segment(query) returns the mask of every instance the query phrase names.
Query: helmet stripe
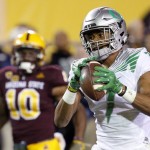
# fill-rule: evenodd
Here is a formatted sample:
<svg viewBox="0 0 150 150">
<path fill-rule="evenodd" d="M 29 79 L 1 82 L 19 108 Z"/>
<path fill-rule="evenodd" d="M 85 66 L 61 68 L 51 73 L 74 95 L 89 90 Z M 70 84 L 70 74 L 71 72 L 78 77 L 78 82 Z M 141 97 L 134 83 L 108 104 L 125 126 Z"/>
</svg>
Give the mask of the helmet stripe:
<svg viewBox="0 0 150 150">
<path fill-rule="evenodd" d="M 28 42 L 30 35 L 30 33 L 27 33 L 26 39 Z"/>
</svg>

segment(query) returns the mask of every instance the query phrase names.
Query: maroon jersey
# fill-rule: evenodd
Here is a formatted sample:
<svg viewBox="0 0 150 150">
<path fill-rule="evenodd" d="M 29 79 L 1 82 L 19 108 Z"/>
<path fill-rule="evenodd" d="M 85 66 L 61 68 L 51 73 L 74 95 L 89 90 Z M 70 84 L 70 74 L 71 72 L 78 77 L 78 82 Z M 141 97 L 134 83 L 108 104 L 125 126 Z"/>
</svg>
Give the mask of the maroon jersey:
<svg viewBox="0 0 150 150">
<path fill-rule="evenodd" d="M 57 86 L 66 85 L 67 82 L 64 76 L 64 72 L 57 66 L 51 66 L 45 66 L 37 69 L 34 73 L 26 75 L 22 74 L 17 68 L 12 66 L 3 68 L 0 72 L 0 94 L 5 100 L 5 102 L 9 111 L 11 123 L 12 125 L 14 142 L 17 143 L 21 141 L 25 141 L 29 144 L 48 139 L 53 138 L 54 128 L 54 110 L 53 97 L 51 92 L 53 88 Z"/>
</svg>

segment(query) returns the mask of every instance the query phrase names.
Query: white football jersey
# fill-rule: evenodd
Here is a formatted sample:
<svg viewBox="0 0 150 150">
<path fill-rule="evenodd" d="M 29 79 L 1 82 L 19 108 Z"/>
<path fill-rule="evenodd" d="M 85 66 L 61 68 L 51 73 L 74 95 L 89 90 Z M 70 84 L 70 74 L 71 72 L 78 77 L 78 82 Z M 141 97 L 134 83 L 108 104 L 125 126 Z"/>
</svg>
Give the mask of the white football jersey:
<svg viewBox="0 0 150 150">
<path fill-rule="evenodd" d="M 127 150 L 125 149 L 132 150 L 148 150 L 145 146 L 144 142 L 148 142 L 148 138 L 150 141 L 150 117 L 142 113 L 134 107 L 123 98 L 117 95 L 118 94 L 113 95 L 107 94 L 99 101 L 95 101 L 91 99 L 85 95 L 85 97 L 88 102 L 90 108 L 94 113 L 96 120 L 96 125 L 97 131 L 96 129 L 97 139 L 97 149 L 100 150 Z M 132 49 L 134 48 L 127 48 L 120 53 L 115 61 L 108 69 L 111 70 L 115 73 L 119 81 L 131 89 L 137 91 L 137 84 L 139 79 L 145 72 L 150 71 L 150 53 L 144 48 Z M 109 100 L 111 102 L 108 104 Z"/>
</svg>

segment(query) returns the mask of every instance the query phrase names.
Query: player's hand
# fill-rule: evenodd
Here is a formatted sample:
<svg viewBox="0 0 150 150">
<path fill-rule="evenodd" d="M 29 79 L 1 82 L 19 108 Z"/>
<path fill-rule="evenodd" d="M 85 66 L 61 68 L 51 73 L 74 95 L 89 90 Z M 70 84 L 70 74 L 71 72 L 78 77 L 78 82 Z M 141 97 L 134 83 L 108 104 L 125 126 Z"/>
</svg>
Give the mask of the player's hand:
<svg viewBox="0 0 150 150">
<path fill-rule="evenodd" d="M 70 150 L 85 150 L 85 143 L 83 141 L 77 140 L 73 140 L 72 146 L 71 146 Z"/>
<path fill-rule="evenodd" d="M 69 87 L 70 85 L 73 89 L 73 90 L 77 91 L 79 89 L 80 85 L 79 80 L 81 73 L 81 69 L 87 65 L 87 63 L 93 60 L 96 60 L 96 57 L 87 57 L 89 58 L 84 58 L 77 60 L 73 61 L 73 63 L 71 65 L 71 69 L 69 73 Z"/>
<path fill-rule="evenodd" d="M 109 91 L 119 94 L 120 92 L 123 88 L 123 84 L 121 83 L 120 82 L 116 77 L 116 76 L 113 71 L 111 71 L 106 68 L 101 67 L 97 66 L 93 69 L 95 69 L 95 72 L 92 74 L 96 77 L 98 77 L 93 81 L 96 83 L 105 84 L 105 85 L 96 89 L 96 90 L 100 91 L 98 90 L 105 90 L 109 92 Z"/>
</svg>

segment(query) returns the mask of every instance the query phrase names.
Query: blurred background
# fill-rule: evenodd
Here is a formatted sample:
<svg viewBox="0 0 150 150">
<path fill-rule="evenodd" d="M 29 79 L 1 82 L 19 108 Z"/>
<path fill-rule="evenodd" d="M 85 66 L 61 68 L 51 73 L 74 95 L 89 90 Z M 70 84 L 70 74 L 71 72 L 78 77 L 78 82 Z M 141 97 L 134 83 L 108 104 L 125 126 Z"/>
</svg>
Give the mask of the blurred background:
<svg viewBox="0 0 150 150">
<path fill-rule="evenodd" d="M 82 25 L 83 20 L 87 13 L 92 9 L 97 7 L 106 6 L 111 7 L 115 9 L 123 16 L 126 21 L 127 25 L 131 30 L 128 31 L 135 30 L 132 33 L 136 39 L 133 38 L 133 36 L 130 38 L 131 42 L 139 42 L 139 40 L 143 39 L 144 34 L 148 35 L 146 40 L 141 42 L 143 45 L 144 41 L 149 48 L 150 46 L 149 42 L 150 20 L 149 22 L 150 16 L 150 0 L 126 0 L 122 1 L 116 0 L 76 0 L 72 1 L 68 0 L 54 0 L 56 1 L 48 0 L 29 0 L 31 1 L 23 0 L 15 0 L 15 2 L 12 0 L 0 0 L 0 52 L 4 52 L 9 55 L 5 57 L 5 59 L 9 60 L 9 56 L 11 55 L 11 50 L 10 46 L 13 40 L 17 34 L 22 32 L 27 29 L 32 29 L 38 31 L 42 35 L 43 35 L 46 40 L 48 47 L 49 45 L 46 55 L 46 62 L 48 63 L 52 60 L 51 56 L 55 49 L 56 48 L 49 47 L 56 44 L 55 42 L 56 38 L 58 32 L 65 32 L 71 46 L 75 47 L 71 54 L 76 55 L 76 57 L 80 57 L 81 53 L 85 56 L 84 51 L 80 51 L 83 49 L 80 43 L 80 36 L 79 36 Z M 145 32 L 144 26 L 147 26 L 148 30 Z M 3 64 L 4 67 L 10 62 Z M 4 55 L 3 55 L 2 59 L 4 59 Z"/>
<path fill-rule="evenodd" d="M 23 0 L 0 0 L 0 35 L 0 39 L 3 40 L 8 37 L 10 32 L 13 28 L 15 26 L 18 24 L 22 23 L 29 24 L 33 26 L 38 29 L 38 30 L 46 39 L 51 40 L 53 36 L 56 31 L 62 29 L 66 31 L 71 39 L 71 40 L 78 41 L 80 40 L 79 35 L 79 33 L 81 29 L 83 19 L 88 11 L 96 7 L 105 6 L 113 7 L 115 9 L 122 14 L 122 15 L 125 19 L 127 23 L 128 24 L 134 20 L 143 17 L 148 10 L 150 10 L 150 1 L 148 0 L 92 0 L 73 0 L 75 1 L 67 0 L 54 0 L 56 1 L 48 0 L 29 0 L 31 1 Z"/>
<path fill-rule="evenodd" d="M 46 64 L 55 64 L 60 65 L 68 74 L 70 64 L 74 59 L 86 56 L 86 54 L 80 42 L 79 34 L 81 30 L 83 20 L 86 14 L 92 9 L 98 7 L 105 6 L 112 7 L 122 15 L 126 21 L 128 29 L 130 35 L 128 45 L 133 48 L 144 46 L 150 51 L 150 0 L 73 0 L 33 0 L 0 0 L 0 68 L 5 66 L 10 65 L 11 49 L 12 42 L 17 35 L 27 29 L 37 30 L 46 40 L 48 48 L 46 52 L 46 56 L 45 60 Z M 88 108 L 87 103 L 84 104 L 87 109 L 87 116 L 89 119 L 85 136 L 85 142 L 92 144 L 95 142 L 95 129 L 93 117 L 91 113 Z M 2 150 L 12 150 L 11 129 L 9 123 L 5 125 L 1 132 L 1 140 Z"/>
</svg>

